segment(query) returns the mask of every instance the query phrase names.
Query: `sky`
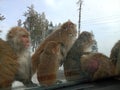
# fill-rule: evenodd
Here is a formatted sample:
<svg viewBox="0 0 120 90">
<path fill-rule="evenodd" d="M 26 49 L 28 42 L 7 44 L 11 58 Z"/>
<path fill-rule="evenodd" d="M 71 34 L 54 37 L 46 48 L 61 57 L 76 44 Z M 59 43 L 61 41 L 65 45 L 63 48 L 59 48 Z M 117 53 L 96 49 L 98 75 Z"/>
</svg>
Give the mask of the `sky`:
<svg viewBox="0 0 120 90">
<path fill-rule="evenodd" d="M 81 31 L 92 31 L 95 36 L 95 38 L 97 42 L 98 47 L 98 51 L 105 54 L 105 55 L 109 56 L 111 50 L 113 46 L 120 38 L 120 0 L 81 0 L 83 1 L 82 5 L 81 16 Z M 0 30 L 2 30 L 2 33 L 0 33 L 0 38 L 6 39 L 5 38 L 5 36 L 9 29 L 12 27 L 17 25 L 17 20 L 20 19 L 23 21 L 24 21 L 25 17 L 23 16 L 24 12 L 28 10 L 28 6 L 34 5 L 34 9 L 39 13 L 45 12 L 46 18 L 50 21 L 52 21 L 54 25 L 59 23 L 63 23 L 70 19 L 73 22 L 77 25 L 78 25 L 78 10 L 79 6 L 75 3 L 79 0 L 0 0 L 0 13 L 5 16 L 6 19 L 0 22 Z"/>
</svg>

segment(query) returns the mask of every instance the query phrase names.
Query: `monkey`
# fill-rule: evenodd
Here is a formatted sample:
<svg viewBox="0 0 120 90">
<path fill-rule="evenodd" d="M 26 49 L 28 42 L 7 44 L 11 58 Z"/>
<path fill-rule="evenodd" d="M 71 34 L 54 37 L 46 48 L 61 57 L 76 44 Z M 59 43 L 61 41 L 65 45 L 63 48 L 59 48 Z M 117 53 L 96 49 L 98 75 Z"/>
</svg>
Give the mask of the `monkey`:
<svg viewBox="0 0 120 90">
<path fill-rule="evenodd" d="M 6 43 L 7 42 L 1 39 L 0 40 L 0 89 L 11 89 L 12 82 L 14 81 L 15 74 L 17 73 L 19 65 L 17 61 L 17 57 L 10 46 Z"/>
<path fill-rule="evenodd" d="M 65 58 L 67 54 L 67 53 L 72 46 L 76 39 L 77 33 L 76 24 L 72 22 L 69 20 L 65 22 L 58 28 L 58 29 L 53 32 L 48 36 L 46 38 L 43 42 L 41 42 L 39 46 L 35 52 L 32 56 L 32 65 L 33 73 L 35 73 L 38 67 L 39 61 L 40 63 L 40 58 L 41 54 L 44 50 L 44 49 L 48 43 L 49 42 L 51 41 L 60 42 L 62 43 L 62 49 L 61 47 L 60 51 L 62 54 L 61 59 L 61 63 L 64 57 Z"/>
<path fill-rule="evenodd" d="M 114 65 L 116 65 L 118 57 L 120 46 L 120 40 L 118 40 L 118 41 L 113 47 L 111 50 L 110 56 L 111 60 L 112 61 Z"/>
<path fill-rule="evenodd" d="M 82 78 L 82 74 L 81 76 L 82 73 L 79 71 L 81 71 L 80 64 L 80 57 L 84 54 L 90 52 L 90 49 L 93 43 L 93 38 L 91 33 L 86 31 L 85 31 L 81 32 L 81 33 L 78 37 L 73 45 L 67 54 L 66 58 L 65 59 L 63 64 L 64 70 L 65 79 L 68 81 L 71 81 L 76 80 L 76 81 Z"/>
<path fill-rule="evenodd" d="M 31 86 L 36 84 L 33 84 L 31 80 L 32 74 L 31 67 L 32 69 L 31 59 L 30 52 L 29 48 L 30 50 L 30 42 L 31 42 L 30 38 L 30 34 L 25 28 L 17 26 L 14 27 L 12 27 L 7 34 L 6 39 L 6 43 L 7 41 L 8 45 L 10 45 L 12 49 L 16 54 L 17 58 L 17 61 L 19 64 L 18 70 L 15 76 L 15 80 L 17 80 L 21 82 L 26 86 Z"/>
<path fill-rule="evenodd" d="M 102 79 L 107 78 L 109 78 L 115 75 L 115 68 L 114 64 L 110 61 L 110 58 L 105 55 L 101 53 L 89 53 L 91 54 L 84 55 L 80 58 L 81 68 L 82 71 L 85 78 L 87 78 L 89 80 L 93 81 Z"/>
<path fill-rule="evenodd" d="M 59 42 L 52 41 L 48 42 L 48 43 L 44 49 L 44 50 L 41 54 L 39 60 L 38 68 L 37 73 L 37 78 L 41 86 L 49 86 L 54 85 L 57 81 L 57 75 L 60 64 L 61 57 L 61 53 L 60 51 L 61 45 L 60 47 L 61 43 Z"/>
<path fill-rule="evenodd" d="M 112 48 L 111 51 L 110 56 L 111 62 L 115 65 L 116 71 L 116 76 L 119 76 L 120 74 L 120 40 L 118 40 Z"/>
</svg>

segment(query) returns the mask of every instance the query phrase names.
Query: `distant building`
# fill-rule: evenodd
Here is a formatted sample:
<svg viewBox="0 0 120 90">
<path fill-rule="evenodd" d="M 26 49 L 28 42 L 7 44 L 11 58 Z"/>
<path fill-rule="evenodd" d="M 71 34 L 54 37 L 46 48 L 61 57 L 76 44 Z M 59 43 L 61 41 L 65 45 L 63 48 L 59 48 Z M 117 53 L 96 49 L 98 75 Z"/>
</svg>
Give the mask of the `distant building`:
<svg viewBox="0 0 120 90">
<path fill-rule="evenodd" d="M 92 30 L 91 33 L 92 33 L 94 42 L 92 46 L 92 52 L 94 53 L 98 52 L 97 40 L 96 42 L 94 35 Z"/>
</svg>

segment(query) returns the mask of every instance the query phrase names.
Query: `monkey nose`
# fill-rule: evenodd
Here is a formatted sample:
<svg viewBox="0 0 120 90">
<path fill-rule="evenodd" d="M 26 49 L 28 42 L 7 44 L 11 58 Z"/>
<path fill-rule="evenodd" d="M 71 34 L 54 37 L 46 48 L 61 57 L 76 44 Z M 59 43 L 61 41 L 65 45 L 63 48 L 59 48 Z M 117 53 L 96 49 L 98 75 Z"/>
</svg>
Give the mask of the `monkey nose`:
<svg viewBox="0 0 120 90">
<path fill-rule="evenodd" d="M 26 47 L 29 47 L 30 46 L 30 42 L 27 38 L 26 43 Z"/>
</svg>

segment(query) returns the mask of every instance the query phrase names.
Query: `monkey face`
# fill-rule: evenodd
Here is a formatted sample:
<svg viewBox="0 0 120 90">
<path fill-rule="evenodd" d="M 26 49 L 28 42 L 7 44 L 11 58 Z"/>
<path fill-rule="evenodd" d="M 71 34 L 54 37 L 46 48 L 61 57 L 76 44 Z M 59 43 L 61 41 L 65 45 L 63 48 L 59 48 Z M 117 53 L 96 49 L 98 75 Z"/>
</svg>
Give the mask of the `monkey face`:
<svg viewBox="0 0 120 90">
<path fill-rule="evenodd" d="M 30 45 L 30 41 L 28 36 L 26 35 L 22 35 L 21 38 L 21 42 L 23 42 L 23 46 L 26 48 L 28 48 Z"/>
<path fill-rule="evenodd" d="M 20 50 L 20 51 L 25 49 L 29 49 L 28 48 L 30 45 L 30 41 L 29 32 L 24 28 L 18 27 L 14 27 L 8 32 L 7 36 L 7 40 L 9 43 L 13 48 L 14 49 L 16 50 L 14 51 L 19 50 Z"/>
<path fill-rule="evenodd" d="M 65 38 L 65 40 L 67 44 L 72 45 L 75 41 L 76 40 L 76 36 L 77 36 L 77 29 L 76 29 L 76 25 L 70 21 L 64 23 L 63 25 L 61 26 L 61 31 L 60 32 L 61 32 L 61 36 L 64 39 Z M 64 38 L 63 37 L 64 37 Z"/>
</svg>

